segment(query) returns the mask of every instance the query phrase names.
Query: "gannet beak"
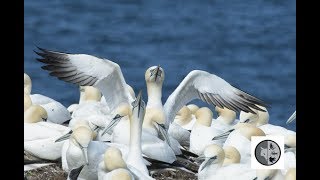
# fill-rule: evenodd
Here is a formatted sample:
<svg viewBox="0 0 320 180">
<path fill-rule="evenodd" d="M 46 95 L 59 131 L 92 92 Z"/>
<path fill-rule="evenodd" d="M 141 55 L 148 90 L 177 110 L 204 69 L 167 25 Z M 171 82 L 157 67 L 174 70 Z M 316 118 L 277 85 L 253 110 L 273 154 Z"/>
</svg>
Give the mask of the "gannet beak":
<svg viewBox="0 0 320 180">
<path fill-rule="evenodd" d="M 122 117 L 125 117 L 123 116 L 122 116 L 118 114 L 111 120 L 111 121 L 103 131 L 101 135 L 102 136 L 106 133 L 111 134 L 111 130 L 119 123 Z"/>
<path fill-rule="evenodd" d="M 59 142 L 69 139 L 73 131 L 71 129 L 68 133 L 55 140 L 55 142 Z"/>
<path fill-rule="evenodd" d="M 145 108 L 145 105 L 142 99 L 142 90 L 140 90 L 136 99 L 137 102 L 136 102 L 138 105 L 138 118 L 139 118 L 141 110 Z"/>
<path fill-rule="evenodd" d="M 87 165 L 89 165 L 88 156 L 87 147 L 81 147 L 81 150 L 85 159 L 86 166 Z"/>
<path fill-rule="evenodd" d="M 82 169 L 83 169 L 84 165 L 82 165 L 78 168 L 72 169 L 69 174 L 69 179 L 72 180 L 77 180 L 79 175 L 80 174 Z"/>
<path fill-rule="evenodd" d="M 215 163 L 215 162 L 217 158 L 217 156 L 214 156 L 210 158 L 205 158 L 204 162 L 200 165 L 199 170 L 199 172 L 203 170 L 204 168 L 213 163 Z"/>
<path fill-rule="evenodd" d="M 161 124 L 157 123 L 158 126 L 157 131 L 158 129 L 158 134 L 163 137 L 163 139 L 171 148 L 171 145 L 169 137 L 164 125 L 165 124 Z"/>
<path fill-rule="evenodd" d="M 252 180 L 257 180 L 259 178 L 256 177 Z"/>
<path fill-rule="evenodd" d="M 204 160 L 206 157 L 204 155 L 200 155 L 202 156 L 199 156 L 196 158 L 195 159 L 196 162 L 200 162 Z"/>
<path fill-rule="evenodd" d="M 250 119 L 247 119 L 242 122 L 238 122 L 241 123 L 249 123 L 250 121 Z"/>
<path fill-rule="evenodd" d="M 292 122 L 296 119 L 296 112 L 292 114 L 287 121 L 286 124 L 288 124 Z"/>
<path fill-rule="evenodd" d="M 227 131 L 217 136 L 216 136 L 211 140 L 218 140 L 223 139 L 228 137 L 231 132 L 235 130 L 236 129 L 231 129 Z"/>
</svg>

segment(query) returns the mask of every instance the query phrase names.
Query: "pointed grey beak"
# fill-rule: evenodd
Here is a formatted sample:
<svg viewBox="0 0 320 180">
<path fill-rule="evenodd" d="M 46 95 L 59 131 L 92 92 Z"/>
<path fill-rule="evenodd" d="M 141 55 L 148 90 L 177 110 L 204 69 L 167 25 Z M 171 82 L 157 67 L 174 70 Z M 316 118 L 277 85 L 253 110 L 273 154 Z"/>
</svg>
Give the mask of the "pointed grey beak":
<svg viewBox="0 0 320 180">
<path fill-rule="evenodd" d="M 111 121 L 103 131 L 101 135 L 102 136 L 106 133 L 111 134 L 112 129 L 118 124 L 123 116 L 122 116 L 118 114 L 111 120 Z"/>
<path fill-rule="evenodd" d="M 212 140 L 218 140 L 227 138 L 231 132 L 235 130 L 236 129 L 231 129 L 219 135 L 214 137 Z"/>
<path fill-rule="evenodd" d="M 89 165 L 88 156 L 87 147 L 81 147 L 81 150 L 85 160 L 86 165 Z"/>
<path fill-rule="evenodd" d="M 55 140 L 55 142 L 59 142 L 69 139 L 73 131 L 71 129 L 68 133 Z"/>
<path fill-rule="evenodd" d="M 215 163 L 215 162 L 217 158 L 217 156 L 214 156 L 210 158 L 205 158 L 204 162 L 200 165 L 198 173 L 199 172 L 200 172 L 206 167 L 213 163 Z"/>
<path fill-rule="evenodd" d="M 256 177 L 252 180 L 257 180 L 259 178 Z"/>
<path fill-rule="evenodd" d="M 240 123 L 249 123 L 250 121 L 250 119 L 247 119 L 244 121 Z"/>
<path fill-rule="evenodd" d="M 296 110 L 289 118 L 286 123 L 287 124 L 288 124 L 294 121 L 295 119 L 296 121 Z"/>
<path fill-rule="evenodd" d="M 160 65 L 158 65 L 156 69 L 155 78 L 155 82 L 157 79 L 157 78 L 160 74 Z"/>
<path fill-rule="evenodd" d="M 136 99 L 138 106 L 138 119 L 140 115 L 141 107 L 143 107 L 144 109 L 142 102 L 142 90 L 140 90 Z"/>
<path fill-rule="evenodd" d="M 163 140 L 171 147 L 171 145 L 169 137 L 164 125 L 162 124 L 155 123 L 158 125 L 157 131 L 158 129 L 158 133 L 162 139 Z"/>
</svg>

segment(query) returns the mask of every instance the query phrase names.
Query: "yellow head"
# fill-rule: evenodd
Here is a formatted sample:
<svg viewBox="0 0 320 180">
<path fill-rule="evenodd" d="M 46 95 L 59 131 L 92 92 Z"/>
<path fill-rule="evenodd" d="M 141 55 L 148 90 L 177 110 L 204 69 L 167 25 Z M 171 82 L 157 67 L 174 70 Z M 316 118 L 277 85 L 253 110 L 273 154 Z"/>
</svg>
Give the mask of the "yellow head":
<svg viewBox="0 0 320 180">
<path fill-rule="evenodd" d="M 210 127 L 212 122 L 213 115 L 212 111 L 209 108 L 205 107 L 201 107 L 203 108 L 198 109 L 195 114 L 196 120 L 196 122 L 204 126 Z"/>
<path fill-rule="evenodd" d="M 164 70 L 159 66 L 153 66 L 149 68 L 148 68 L 145 73 L 145 79 L 148 85 L 149 84 L 157 84 L 162 86 L 163 80 L 164 82 L 165 75 Z"/>
<path fill-rule="evenodd" d="M 118 168 L 120 169 L 116 169 L 111 172 L 111 180 L 132 180 L 134 179 L 130 172 L 131 171 L 127 171 L 129 170 L 122 168 Z"/>
<path fill-rule="evenodd" d="M 104 164 L 107 171 L 111 171 L 115 169 L 122 168 L 127 168 L 127 166 L 124 160 L 123 160 L 121 151 L 117 148 L 113 147 L 108 147 L 110 148 L 107 148 L 104 154 Z"/>
<path fill-rule="evenodd" d="M 101 99 L 101 95 L 102 97 L 100 90 L 92 86 L 81 86 L 79 87 L 81 95 L 80 98 L 81 99 L 80 102 L 89 102 L 87 101 L 99 102 Z"/>
<path fill-rule="evenodd" d="M 41 121 L 46 121 L 48 117 L 47 113 L 45 109 L 39 105 L 31 105 L 24 113 L 24 122 L 27 123 L 35 123 Z"/>
<path fill-rule="evenodd" d="M 236 118 L 236 112 L 233 111 L 224 107 L 225 108 L 221 108 L 217 106 L 216 105 L 215 110 L 218 114 L 219 116 L 223 117 L 223 121 L 227 124 L 231 124 Z"/>
<path fill-rule="evenodd" d="M 240 112 L 239 121 L 240 122 L 244 122 L 252 124 L 258 127 L 262 125 L 267 124 L 269 121 L 269 114 L 266 108 L 258 105 L 256 105 L 260 108 L 266 111 L 266 112 L 256 110 L 252 110 L 257 113 L 256 114 L 248 113 L 246 113 L 242 111 Z"/>
<path fill-rule="evenodd" d="M 182 126 L 188 124 L 192 119 L 192 114 L 190 110 L 187 106 L 183 106 L 178 112 L 175 118 L 174 122 Z"/>
</svg>

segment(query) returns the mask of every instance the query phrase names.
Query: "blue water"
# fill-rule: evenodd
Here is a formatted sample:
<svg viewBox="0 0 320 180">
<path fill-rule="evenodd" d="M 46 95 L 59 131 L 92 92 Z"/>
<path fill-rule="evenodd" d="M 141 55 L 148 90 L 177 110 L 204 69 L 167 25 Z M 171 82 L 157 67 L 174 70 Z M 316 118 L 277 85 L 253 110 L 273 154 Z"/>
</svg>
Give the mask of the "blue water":
<svg viewBox="0 0 320 180">
<path fill-rule="evenodd" d="M 198 1 L 150 1 L 114 0 L 110 1 L 60 0 L 45 1 L 35 0 L 25 0 L 24 31 L 24 50 L 25 72 L 30 75 L 33 81 L 32 93 L 41 93 L 57 100 L 67 106 L 78 101 L 79 95 L 77 86 L 66 83 L 48 75 L 48 73 L 40 68 L 42 64 L 36 61 L 35 44 L 44 48 L 66 52 L 91 54 L 112 60 L 120 65 L 127 83 L 134 87 L 136 92 L 140 89 L 144 89 L 144 96 L 146 101 L 146 89 L 144 79 L 144 73 L 147 68 L 154 65 L 160 65 L 164 68 L 166 75 L 164 84 L 162 100 L 164 104 L 166 99 L 184 77 L 192 70 L 197 69 L 204 70 L 219 76 L 231 84 L 271 104 L 270 112 L 270 122 L 291 129 L 296 130 L 295 122 L 288 126 L 284 121 L 294 112 L 296 105 L 296 2 L 291 0 L 254 0 L 238 0 L 220 1 L 216 0 Z M 206 105 L 198 100 L 194 102 L 200 105 Z"/>
</svg>

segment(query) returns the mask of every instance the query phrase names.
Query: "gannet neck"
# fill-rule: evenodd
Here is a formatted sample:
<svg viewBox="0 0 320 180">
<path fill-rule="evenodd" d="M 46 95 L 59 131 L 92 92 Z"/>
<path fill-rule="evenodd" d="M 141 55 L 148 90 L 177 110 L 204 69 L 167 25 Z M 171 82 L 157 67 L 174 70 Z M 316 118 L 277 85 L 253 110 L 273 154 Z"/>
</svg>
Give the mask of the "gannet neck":
<svg viewBox="0 0 320 180">
<path fill-rule="evenodd" d="M 145 115 L 145 104 L 143 100 L 142 99 L 142 92 L 140 91 L 136 99 L 132 104 L 133 107 L 132 112 L 132 116 L 128 117 L 130 118 L 130 135 L 129 152 L 126 163 L 135 167 L 145 174 L 148 175 L 148 171 L 142 157 L 141 142 L 142 129 L 142 125 Z"/>
<path fill-rule="evenodd" d="M 160 85 L 153 83 L 148 83 L 147 81 L 147 89 L 148 99 L 147 106 L 148 108 L 153 107 L 162 107 L 162 100 L 161 102 L 162 94 L 162 85 Z"/>
<path fill-rule="evenodd" d="M 219 116 L 217 119 L 219 121 L 223 122 L 225 124 L 229 124 L 229 125 L 233 123 L 236 118 L 236 112 L 233 111 L 226 108 L 220 108 L 217 106 L 216 105 L 215 109 Z"/>
<path fill-rule="evenodd" d="M 31 108 L 32 102 L 30 96 L 28 94 L 24 94 L 24 113 L 30 106 Z"/>
<path fill-rule="evenodd" d="M 235 147 L 231 146 L 225 146 L 224 149 L 225 154 L 225 158 L 223 162 L 223 166 L 226 166 L 231 164 L 240 163 L 241 156 L 239 152 Z"/>
<path fill-rule="evenodd" d="M 111 171 L 120 168 L 127 168 L 127 166 L 124 160 L 123 159 L 122 154 L 120 150 L 114 147 L 110 147 L 105 151 L 104 158 L 104 166 L 106 171 Z"/>
<path fill-rule="evenodd" d="M 31 105 L 24 113 L 24 122 L 27 123 L 36 123 L 42 121 L 46 121 L 48 117 L 45 109 L 39 105 Z"/>
<path fill-rule="evenodd" d="M 24 93 L 28 94 L 29 95 L 30 95 L 32 87 L 32 82 L 30 77 L 25 73 L 24 74 Z"/>
<path fill-rule="evenodd" d="M 188 124 L 192 119 L 192 114 L 190 110 L 187 106 L 183 106 L 177 114 L 174 121 L 175 122 L 181 126 Z"/>
<path fill-rule="evenodd" d="M 84 126 L 80 126 L 73 130 L 72 136 L 70 137 L 76 141 L 72 141 L 77 143 L 74 143 L 80 147 L 88 147 L 89 143 L 91 142 L 93 138 L 93 134 L 90 128 Z"/>
<path fill-rule="evenodd" d="M 203 125 L 204 126 L 210 127 L 212 122 L 213 113 L 212 112 L 209 108 L 205 107 L 203 107 L 198 110 L 197 111 L 195 115 L 196 119 L 196 123 L 199 124 Z"/>
<path fill-rule="evenodd" d="M 165 122 L 166 121 L 164 112 L 162 108 L 146 108 L 145 116 L 144 119 L 143 124 L 143 128 L 155 128 L 154 126 L 154 122 L 158 123 L 159 124 L 164 124 Z"/>
</svg>

